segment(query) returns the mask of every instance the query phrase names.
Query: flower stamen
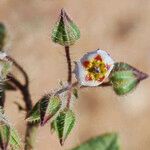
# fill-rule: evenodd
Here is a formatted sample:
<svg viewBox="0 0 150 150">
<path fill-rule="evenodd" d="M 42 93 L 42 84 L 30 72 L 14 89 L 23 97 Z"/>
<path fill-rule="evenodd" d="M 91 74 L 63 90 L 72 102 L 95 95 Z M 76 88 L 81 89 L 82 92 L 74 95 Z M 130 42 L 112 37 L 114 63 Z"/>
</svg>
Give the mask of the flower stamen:
<svg viewBox="0 0 150 150">
<path fill-rule="evenodd" d="M 104 77 L 105 79 L 105 74 L 106 74 L 108 69 L 107 69 L 108 67 L 103 61 L 100 55 L 97 55 L 95 58 L 89 61 L 84 61 L 83 64 L 84 68 L 85 66 L 86 72 L 86 80 L 93 80 L 97 81 L 95 80 L 101 81 Z"/>
</svg>

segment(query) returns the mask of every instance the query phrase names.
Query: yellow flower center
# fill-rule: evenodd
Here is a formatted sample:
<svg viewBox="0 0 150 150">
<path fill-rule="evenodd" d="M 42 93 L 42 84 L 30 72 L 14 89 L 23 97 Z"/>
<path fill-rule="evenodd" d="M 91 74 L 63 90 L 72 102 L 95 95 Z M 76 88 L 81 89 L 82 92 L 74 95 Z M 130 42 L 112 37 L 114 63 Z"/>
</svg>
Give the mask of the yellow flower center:
<svg viewBox="0 0 150 150">
<path fill-rule="evenodd" d="M 100 55 L 97 55 L 95 58 L 89 61 L 85 61 L 83 62 L 83 66 L 84 66 L 87 72 L 86 79 L 86 80 L 90 80 L 101 81 L 104 79 L 106 74 L 108 70 L 108 66 L 103 62 Z"/>
</svg>

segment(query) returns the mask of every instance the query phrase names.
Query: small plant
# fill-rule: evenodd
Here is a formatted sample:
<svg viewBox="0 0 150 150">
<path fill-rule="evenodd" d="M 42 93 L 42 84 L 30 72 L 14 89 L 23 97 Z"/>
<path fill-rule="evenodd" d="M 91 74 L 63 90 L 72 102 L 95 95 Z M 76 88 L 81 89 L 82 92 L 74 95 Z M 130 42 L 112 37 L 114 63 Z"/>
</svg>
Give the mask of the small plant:
<svg viewBox="0 0 150 150">
<path fill-rule="evenodd" d="M 51 130 L 57 134 L 59 139 L 60 144 L 63 145 L 74 127 L 76 120 L 75 114 L 73 108 L 75 99 L 79 98 L 78 91 L 83 90 L 86 88 L 95 87 L 111 87 L 118 96 L 126 95 L 134 89 L 142 80 L 147 78 L 149 76 L 142 72 L 126 63 L 122 62 L 117 62 L 112 58 L 110 54 L 104 50 L 99 49 L 89 52 L 83 56 L 77 61 L 76 60 L 73 67 L 72 64 L 72 60 L 70 54 L 70 48 L 80 37 L 80 30 L 76 25 L 70 18 L 63 8 L 62 9 L 58 20 L 54 26 L 51 36 L 52 41 L 64 47 L 64 52 L 66 56 L 68 71 L 67 75 L 68 75 L 67 81 L 61 81 L 58 86 L 58 88 L 54 89 L 49 93 L 45 95 L 33 106 L 30 92 L 29 87 L 29 82 L 28 75 L 24 69 L 10 56 L 6 54 L 3 50 L 4 43 L 6 34 L 6 30 L 3 24 L 0 24 L 0 84 L 0 95 L 1 93 L 0 102 L 1 107 L 0 112 L 0 146 L 2 150 L 8 149 L 9 147 L 14 150 L 21 149 L 21 141 L 16 130 L 12 126 L 4 114 L 5 94 L 8 90 L 20 90 L 25 104 L 25 109 L 20 104 L 16 103 L 19 109 L 26 111 L 27 115 L 26 114 L 27 125 L 25 137 L 25 145 L 24 149 L 29 150 L 34 149 L 34 146 L 36 138 L 36 131 L 39 126 L 43 126 L 47 123 L 50 123 Z M 95 149 L 104 150 L 119 150 L 118 138 L 117 134 L 113 133 L 97 137 L 73 149 L 74 150 L 97 150 Z M 11 69 L 12 65 L 16 67 L 24 77 L 24 83 L 21 82 L 13 73 Z M 77 81 L 73 82 L 73 77 L 75 77 Z"/>
</svg>

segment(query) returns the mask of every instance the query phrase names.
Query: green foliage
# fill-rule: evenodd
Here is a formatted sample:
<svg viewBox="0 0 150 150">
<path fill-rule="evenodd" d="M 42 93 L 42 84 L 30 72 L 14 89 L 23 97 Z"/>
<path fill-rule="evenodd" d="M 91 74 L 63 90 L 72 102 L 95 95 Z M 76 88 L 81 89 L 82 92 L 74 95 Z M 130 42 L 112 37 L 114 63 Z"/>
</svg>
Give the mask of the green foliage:
<svg viewBox="0 0 150 150">
<path fill-rule="evenodd" d="M 41 105 L 39 105 L 44 107 L 40 107 L 41 117 L 41 124 L 43 125 L 52 117 L 57 113 L 61 106 L 61 102 L 59 98 L 60 97 L 54 96 L 54 97 L 52 96 L 48 101 L 48 103 L 46 99 L 45 98 L 42 102 L 41 100 Z"/>
<path fill-rule="evenodd" d="M 29 122 L 40 122 L 40 109 L 39 108 L 40 102 L 38 101 L 34 106 L 33 108 L 28 115 L 26 120 Z"/>
<path fill-rule="evenodd" d="M 51 37 L 53 42 L 57 43 L 63 46 L 68 46 L 73 45 L 76 41 L 77 40 L 80 38 L 80 32 L 78 28 L 75 24 L 69 17 L 65 11 L 66 10 L 62 9 L 61 12 L 59 21 L 56 23 L 52 31 L 52 35 Z"/>
<path fill-rule="evenodd" d="M 128 93 L 135 88 L 138 82 L 136 78 L 132 72 L 133 71 L 121 71 L 114 73 L 111 78 L 111 80 L 113 85 L 114 91 L 117 92 L 115 93 L 119 95 L 123 95 Z"/>
<path fill-rule="evenodd" d="M 75 116 L 73 112 L 72 111 L 72 110 L 65 108 L 67 109 L 62 110 L 57 117 L 51 124 L 51 126 L 52 130 L 56 131 L 61 145 L 63 145 L 66 139 L 73 128 L 75 123 Z"/>
<path fill-rule="evenodd" d="M 21 141 L 17 131 L 12 127 L 11 128 L 11 132 L 10 139 L 9 143 L 12 149 L 13 150 L 20 150 L 20 145 Z"/>
<path fill-rule="evenodd" d="M 112 134 L 107 134 L 99 136 L 96 137 L 89 140 L 77 147 L 72 149 L 73 150 L 120 150 L 119 139 L 118 140 L 118 135 L 114 133 L 110 133 Z"/>
<path fill-rule="evenodd" d="M 0 110 L 0 146 L 2 150 L 6 150 L 8 145 L 11 145 L 9 146 L 13 149 L 11 150 L 20 150 L 20 147 L 21 141 L 19 137 L 17 132 L 16 131 L 13 127 L 9 122 L 4 114 L 3 110 L 1 108 Z"/>
<path fill-rule="evenodd" d="M 9 125 L 4 123 L 4 122 L 1 121 L 0 124 L 0 147 L 2 150 L 6 150 L 9 142 L 10 134 L 10 126 Z"/>
<path fill-rule="evenodd" d="M 41 100 L 37 102 L 29 114 L 27 118 L 27 121 L 32 122 L 40 122 L 41 124 L 42 125 L 43 125 L 52 117 L 58 112 L 61 106 L 61 102 L 59 98 L 60 97 L 54 96 L 44 96 Z"/>
<path fill-rule="evenodd" d="M 125 63 L 119 62 L 121 63 L 115 63 L 114 69 L 113 70 L 109 78 L 110 78 L 110 82 L 112 83 L 113 88 L 117 95 L 124 95 L 128 93 L 134 89 L 140 81 L 148 77 L 147 76 L 145 73 L 144 73 L 129 65 Z"/>
</svg>

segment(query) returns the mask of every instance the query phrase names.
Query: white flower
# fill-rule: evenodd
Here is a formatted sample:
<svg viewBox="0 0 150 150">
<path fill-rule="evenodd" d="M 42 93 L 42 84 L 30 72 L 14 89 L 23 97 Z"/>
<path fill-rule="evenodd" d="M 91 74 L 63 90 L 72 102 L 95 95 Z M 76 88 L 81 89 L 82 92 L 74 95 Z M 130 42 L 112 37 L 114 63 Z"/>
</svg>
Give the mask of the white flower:
<svg viewBox="0 0 150 150">
<path fill-rule="evenodd" d="M 87 86 L 97 86 L 101 84 L 109 75 L 112 69 L 113 69 L 114 63 L 113 59 L 110 56 L 106 51 L 100 50 L 98 48 L 98 50 L 91 52 L 88 53 L 83 56 L 80 60 L 75 63 L 75 71 L 76 77 L 80 85 Z"/>
</svg>

